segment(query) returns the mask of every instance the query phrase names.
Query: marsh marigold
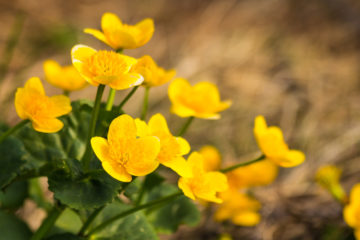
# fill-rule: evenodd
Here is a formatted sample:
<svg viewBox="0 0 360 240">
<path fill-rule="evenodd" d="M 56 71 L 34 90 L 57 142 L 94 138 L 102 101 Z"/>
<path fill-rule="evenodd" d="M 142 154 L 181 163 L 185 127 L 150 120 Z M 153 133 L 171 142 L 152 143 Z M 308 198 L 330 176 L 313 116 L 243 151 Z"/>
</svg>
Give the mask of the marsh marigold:
<svg viewBox="0 0 360 240">
<path fill-rule="evenodd" d="M 226 176 L 222 172 L 212 171 L 209 172 L 205 171 L 203 160 L 203 156 L 197 152 L 193 152 L 188 159 L 188 163 L 192 171 L 192 177 L 181 177 L 178 182 L 179 187 L 184 193 L 184 195 L 194 200 L 196 199 L 218 203 L 222 202 L 222 198 L 219 198 L 218 193 L 222 192 L 228 189 L 228 185 Z"/>
<path fill-rule="evenodd" d="M 160 163 L 167 167 L 171 168 L 173 170 L 181 176 L 189 177 L 192 175 L 191 170 L 185 159 L 182 156 L 190 152 L 190 145 L 184 138 L 180 137 L 174 137 L 171 133 L 169 129 L 165 118 L 160 114 L 156 114 L 152 116 L 147 124 L 143 121 L 137 118 L 135 121 L 137 128 L 137 135 L 141 137 L 150 136 L 157 136 L 160 140 L 160 151 L 157 157 Z"/>
<path fill-rule="evenodd" d="M 21 119 L 29 119 L 32 123 L 33 128 L 37 131 L 47 133 L 51 133 L 59 131 L 64 125 L 57 117 L 67 114 L 71 112 L 72 108 L 70 104 L 70 99 L 63 95 L 59 95 L 50 97 L 46 96 L 43 86 L 39 78 L 33 77 L 28 80 L 25 84 L 24 88 L 18 88 L 15 97 L 15 105 L 16 111 L 18 115 Z"/>
<path fill-rule="evenodd" d="M 204 167 L 206 171 L 216 171 L 220 169 L 222 158 L 221 160 L 221 155 L 218 149 L 213 146 L 209 145 L 204 145 L 199 151 L 199 153 L 203 156 L 204 160 Z"/>
<path fill-rule="evenodd" d="M 151 39 L 154 32 L 154 23 L 152 19 L 148 18 L 145 19 L 135 25 L 131 25 L 123 24 L 121 20 L 118 17 L 118 16 L 112 13 L 104 13 L 101 20 L 101 24 L 102 32 L 96 29 L 86 28 L 84 32 L 92 35 L 98 39 L 111 47 L 116 50 L 121 49 L 132 49 L 140 47 L 147 43 Z"/>
<path fill-rule="evenodd" d="M 158 86 L 164 84 L 168 82 L 175 76 L 176 72 L 175 70 L 166 70 L 158 66 L 155 62 L 150 56 L 146 55 L 142 57 L 141 57 L 135 65 L 133 69 L 133 71 L 138 73 L 142 75 L 144 79 L 143 85 L 147 87 L 153 87 Z"/>
<path fill-rule="evenodd" d="M 360 184 L 356 184 L 352 189 L 350 195 L 350 200 L 349 204 L 345 206 L 343 213 L 344 213 L 344 218 L 346 222 L 350 227 L 354 228 L 355 234 L 357 240 L 360 240 Z"/>
<path fill-rule="evenodd" d="M 116 52 L 103 50 L 99 51 L 84 45 L 77 45 L 72 48 L 71 54 L 73 65 L 86 80 L 91 84 L 97 87 L 99 84 L 108 85 L 112 88 L 118 90 L 126 89 L 135 86 L 140 85 L 143 81 L 143 77 L 137 73 L 131 72 L 131 68 L 137 61 L 136 59 Z"/>
<path fill-rule="evenodd" d="M 227 101 L 221 102 L 219 92 L 217 86 L 209 82 L 201 82 L 191 86 L 188 81 L 182 78 L 176 78 L 170 85 L 168 91 L 169 97 L 172 103 L 171 112 L 181 117 L 194 117 L 208 119 L 218 119 L 221 117 L 218 113 L 230 107 L 232 101 Z"/>
<path fill-rule="evenodd" d="M 244 193 L 238 191 L 230 187 L 227 191 L 220 193 L 220 198 L 224 201 L 218 207 L 215 213 L 214 218 L 218 221 L 231 220 L 234 224 L 242 226 L 253 226 L 259 223 L 261 219 L 261 216 L 258 211 L 261 207 L 260 202 L 250 197 Z"/>
<path fill-rule="evenodd" d="M 315 178 L 318 184 L 319 184 L 324 188 L 330 192 L 335 198 L 343 203 L 347 201 L 347 197 L 345 192 L 343 188 L 340 183 L 340 179 L 342 171 L 342 170 L 335 166 L 331 165 L 327 165 L 320 168 L 318 170 Z"/>
<path fill-rule="evenodd" d="M 48 82 L 54 86 L 62 89 L 66 91 L 74 91 L 82 89 L 88 85 L 86 81 L 72 65 L 66 66 L 62 66 L 55 61 L 53 60 L 46 60 L 43 65 L 44 70 L 45 74 L 45 78 Z"/>
<path fill-rule="evenodd" d="M 261 150 L 266 157 L 268 159 L 272 161 L 278 165 L 282 167 L 293 167 L 298 165 L 304 162 L 305 156 L 303 152 L 296 150 L 290 150 L 287 144 L 285 143 L 282 132 L 280 128 L 274 126 L 268 127 L 265 120 L 264 116 L 257 116 L 255 120 L 254 134 L 257 142 Z"/>
<path fill-rule="evenodd" d="M 102 165 L 105 171 L 114 178 L 123 182 L 130 182 L 132 179 L 131 175 L 138 176 L 144 176 L 154 171 L 158 167 L 159 163 L 156 158 L 160 150 L 160 142 L 159 138 L 152 136 L 137 137 L 137 128 L 134 119 L 128 115 L 124 114 L 116 118 L 111 122 L 108 133 L 107 139 L 100 137 L 93 137 L 91 140 L 91 145 L 96 155 L 102 163 Z"/>
</svg>

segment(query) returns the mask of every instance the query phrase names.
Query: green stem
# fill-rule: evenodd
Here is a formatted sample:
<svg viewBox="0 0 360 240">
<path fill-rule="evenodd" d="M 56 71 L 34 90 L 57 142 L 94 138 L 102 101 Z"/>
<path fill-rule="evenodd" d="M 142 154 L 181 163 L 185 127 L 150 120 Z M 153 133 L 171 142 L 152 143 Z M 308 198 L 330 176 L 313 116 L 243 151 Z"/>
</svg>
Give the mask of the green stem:
<svg viewBox="0 0 360 240">
<path fill-rule="evenodd" d="M 104 208 L 106 206 L 103 206 L 99 208 L 93 211 L 93 212 L 88 218 L 83 225 L 78 234 L 78 236 L 84 236 L 84 235 L 86 231 L 93 221 Z"/>
<path fill-rule="evenodd" d="M 112 109 L 115 97 L 116 91 L 115 89 L 110 88 L 110 89 L 106 105 L 105 109 L 107 110 L 105 111 L 111 111 Z"/>
<path fill-rule="evenodd" d="M 244 162 L 237 164 L 234 165 L 221 170 L 220 171 L 224 173 L 226 173 L 236 169 L 240 167 L 243 167 L 260 161 L 266 158 L 265 155 L 261 155 L 261 156 L 255 159 L 245 162 Z"/>
<path fill-rule="evenodd" d="M 21 121 L 18 124 L 13 127 L 9 129 L 4 133 L 0 136 L 0 143 L 2 142 L 10 135 L 25 125 L 30 121 L 26 119 Z"/>
<path fill-rule="evenodd" d="M 141 120 L 145 120 L 148 108 L 149 91 L 151 89 L 148 87 L 146 87 L 145 90 L 144 98 L 143 103 L 143 107 L 141 115 Z"/>
<path fill-rule="evenodd" d="M 66 90 L 64 90 L 63 92 L 63 96 L 64 95 L 68 97 L 70 93 L 70 91 Z"/>
<path fill-rule="evenodd" d="M 194 117 L 189 117 L 178 133 L 178 136 L 183 136 L 186 132 L 189 127 L 193 121 L 194 119 Z"/>
<path fill-rule="evenodd" d="M 126 102 L 129 100 L 139 87 L 140 86 L 135 86 L 126 96 L 123 100 L 119 105 L 117 108 L 118 108 L 118 111 L 122 113 L 122 109 Z"/>
<path fill-rule="evenodd" d="M 15 48 L 18 42 L 21 32 L 22 31 L 25 18 L 25 14 L 21 12 L 20 12 L 16 14 L 15 18 L 15 22 L 12 27 L 11 32 L 7 40 L 3 55 L 3 57 L 2 61 L 0 65 L 0 81 L 2 81 L 6 74 L 7 74 L 11 60 L 13 56 Z"/>
<path fill-rule="evenodd" d="M 58 218 L 61 214 L 65 208 L 65 206 L 54 206 L 52 210 L 49 213 L 46 219 L 44 220 L 39 228 L 34 234 L 31 238 L 30 240 L 39 240 L 43 239 L 43 238 L 53 226 Z"/>
<path fill-rule="evenodd" d="M 85 170 L 88 170 L 92 154 L 92 151 L 90 141 L 93 136 L 94 136 L 95 132 L 96 125 L 100 109 L 100 107 L 102 96 L 104 91 L 105 85 L 99 85 L 96 95 L 94 106 L 92 112 L 92 114 L 87 138 L 86 149 L 84 154 L 82 160 Z"/>
<path fill-rule="evenodd" d="M 115 221 L 125 217 L 131 214 L 141 210 L 166 202 L 170 201 L 182 195 L 182 193 L 180 192 L 176 192 L 176 193 L 153 201 L 142 205 L 137 206 L 124 212 L 114 216 L 105 221 L 101 224 L 93 229 L 88 235 L 89 236 L 93 235 L 95 233 L 100 231 L 110 224 L 111 224 Z"/>
<path fill-rule="evenodd" d="M 140 189 L 139 194 L 135 202 L 135 206 L 139 206 L 140 205 L 145 193 L 146 188 L 145 187 L 145 183 L 146 179 L 143 180 L 145 181 L 143 181 Z"/>
</svg>

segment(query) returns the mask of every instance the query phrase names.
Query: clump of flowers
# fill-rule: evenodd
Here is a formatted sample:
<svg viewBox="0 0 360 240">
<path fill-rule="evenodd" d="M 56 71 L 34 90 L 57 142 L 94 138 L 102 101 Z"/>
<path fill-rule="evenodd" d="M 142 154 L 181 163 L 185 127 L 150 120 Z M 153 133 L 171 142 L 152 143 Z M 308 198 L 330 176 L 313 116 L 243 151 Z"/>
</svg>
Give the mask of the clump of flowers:
<svg viewBox="0 0 360 240">
<path fill-rule="evenodd" d="M 193 85 L 183 78 L 172 80 L 176 74 L 175 70 L 165 70 L 146 54 L 139 59 L 123 54 L 121 50 L 138 48 L 150 41 L 154 32 L 153 19 L 145 19 L 134 25 L 124 24 L 114 13 L 105 13 L 101 20 L 101 31 L 89 28 L 84 30 L 109 46 L 113 50 L 98 50 L 78 43 L 71 50 L 72 66 L 61 66 L 51 59 L 44 62 L 45 77 L 49 83 L 63 90 L 65 95 L 48 97 L 39 78 L 32 77 L 15 93 L 15 109 L 22 121 L 11 128 L 5 126 L 0 128 L 0 184 L 2 194 L 24 181 L 35 189 L 39 189 L 37 178 L 46 176 L 55 201 L 46 202 L 39 191 L 30 195 L 39 207 L 44 208 L 48 214 L 36 232 L 27 231 L 28 239 L 34 240 L 47 239 L 143 239 L 158 240 L 156 231 L 174 232 L 180 224 L 194 225 L 200 221 L 200 211 L 191 200 L 205 202 L 218 204 L 215 216 L 216 221 L 229 220 L 236 225 L 255 226 L 260 220 L 260 201 L 249 194 L 250 188 L 269 184 L 275 180 L 278 172 L 278 166 L 291 167 L 301 164 L 306 158 L 299 150 L 290 150 L 284 141 L 281 130 L 276 127 L 267 127 L 264 117 L 257 117 L 255 121 L 255 137 L 264 155 L 247 162 L 236 162 L 222 170 L 221 152 L 212 146 L 206 146 L 197 151 L 191 152 L 191 140 L 181 137 L 186 133 L 194 119 L 219 119 L 221 113 L 232 105 L 231 100 L 221 101 L 218 86 L 209 82 L 199 82 Z M 173 134 L 165 117 L 160 113 L 151 116 L 147 122 L 149 90 L 169 82 L 168 95 L 172 105 L 171 112 L 182 118 L 188 118 L 177 133 Z M 140 86 L 146 88 L 141 114 L 138 118 L 126 114 L 123 108 Z M 69 92 L 87 87 L 98 87 L 94 101 L 84 100 L 70 101 Z M 357 212 L 357 189 L 345 213 L 349 225 L 357 229 L 358 225 L 354 216 Z M 114 103 L 117 91 L 128 89 L 128 93 L 118 105 Z M 63 221 L 70 218 L 79 224 L 70 228 L 64 227 Z M 165 180 L 165 172 L 178 180 L 176 186 Z M 109 88 L 107 102 L 101 102 L 105 88 Z M 134 228 L 139 230 L 134 238 Z M 28 229 L 22 222 L 21 229 Z M 0 194 L 0 206 L 4 205 Z M 166 222 L 161 215 L 166 214 Z M 33 127 L 27 126 L 30 121 Z M 12 214 L 10 220 L 14 222 Z M 145 209 L 149 211 L 138 212 Z"/>
</svg>

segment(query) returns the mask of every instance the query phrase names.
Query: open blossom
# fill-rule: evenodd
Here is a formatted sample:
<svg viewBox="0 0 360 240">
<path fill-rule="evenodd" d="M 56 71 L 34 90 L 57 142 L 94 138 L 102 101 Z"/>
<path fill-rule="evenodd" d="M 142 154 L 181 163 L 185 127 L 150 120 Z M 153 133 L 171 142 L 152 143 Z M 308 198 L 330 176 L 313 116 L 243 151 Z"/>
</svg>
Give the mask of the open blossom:
<svg viewBox="0 0 360 240">
<path fill-rule="evenodd" d="M 303 152 L 296 150 L 290 150 L 287 144 L 285 143 L 282 132 L 280 128 L 274 126 L 268 127 L 265 120 L 264 116 L 257 116 L 255 120 L 254 134 L 257 142 L 261 150 L 266 157 L 268 159 L 272 161 L 278 165 L 282 167 L 293 167 L 298 165 L 304 162 L 305 156 Z"/>
<path fill-rule="evenodd" d="M 196 199 L 218 203 L 221 203 L 223 200 L 219 198 L 218 193 L 222 192 L 228 189 L 228 185 L 226 176 L 222 172 L 212 171 L 208 172 L 204 170 L 203 156 L 197 152 L 193 152 L 188 159 L 188 164 L 190 165 L 192 172 L 192 177 L 187 178 L 185 177 L 181 177 L 178 182 L 178 186 L 184 193 L 184 195 L 194 200 Z"/>
<path fill-rule="evenodd" d="M 152 19 L 148 18 L 145 19 L 135 25 L 131 25 L 123 24 L 121 20 L 118 17 L 118 16 L 112 13 L 104 13 L 101 20 L 101 24 L 102 32 L 96 29 L 86 28 L 84 32 L 92 35 L 101 41 L 108 45 L 114 49 L 132 49 L 140 47 L 147 43 L 151 39 L 154 32 L 154 23 Z"/>
<path fill-rule="evenodd" d="M 230 107 L 232 101 L 227 101 L 221 102 L 219 92 L 217 86 L 209 82 L 199 82 L 192 87 L 188 81 L 182 78 L 176 78 L 170 85 L 168 91 L 169 97 L 172 103 L 171 112 L 181 117 L 194 117 L 208 119 L 218 119 L 221 117 L 218 113 Z"/>
<path fill-rule="evenodd" d="M 276 178 L 278 174 L 278 166 L 274 163 L 268 159 L 264 159 L 264 160 L 245 166 L 236 169 L 231 171 L 226 174 L 228 178 L 229 186 L 237 189 L 268 185 L 273 182 Z"/>
<path fill-rule="evenodd" d="M 71 54 L 73 65 L 85 79 L 87 81 L 94 86 L 98 86 L 99 84 L 108 85 L 112 88 L 118 90 L 126 89 L 135 86 L 140 85 L 143 81 L 143 77 L 137 73 L 131 72 L 131 68 L 137 61 L 136 59 L 128 56 L 111 51 L 102 50 L 98 51 L 85 45 L 77 45 L 72 48 Z"/>
<path fill-rule="evenodd" d="M 102 165 L 105 171 L 114 178 L 123 182 L 130 182 L 132 179 L 131 175 L 138 176 L 144 176 L 154 171 L 158 167 L 159 163 L 156 158 L 160 150 L 160 141 L 157 137 L 151 136 L 137 137 L 137 128 L 134 119 L 128 115 L 124 114 L 116 118 L 111 122 L 108 133 L 107 139 L 100 137 L 93 137 L 91 140 L 91 145 L 96 155 L 102 163 Z"/>
<path fill-rule="evenodd" d="M 45 77 L 48 82 L 56 87 L 60 88 L 66 91 L 74 91 L 79 90 L 87 86 L 88 84 L 86 81 L 72 65 L 67 66 L 63 66 L 59 65 L 56 61 L 52 60 L 46 60 L 43 65 L 45 74 Z"/>
<path fill-rule="evenodd" d="M 260 202 L 254 199 L 243 193 L 232 188 L 230 188 L 226 191 L 219 194 L 224 203 L 219 204 L 214 216 L 215 220 L 220 221 L 220 222 L 226 220 L 231 220 L 234 224 L 242 226 L 253 226 L 259 223 L 261 219 L 261 215 L 258 212 L 261 206 Z"/>
<path fill-rule="evenodd" d="M 176 172 L 181 176 L 186 176 L 188 177 L 192 175 L 191 170 L 185 159 L 182 156 L 190 152 L 190 145 L 184 138 L 180 137 L 174 137 L 171 133 L 169 129 L 165 118 L 160 114 L 156 114 L 152 116 L 147 124 L 143 121 L 137 118 L 135 121 L 137 128 L 137 135 L 141 137 L 150 136 L 157 136 L 160 140 L 160 151 L 157 157 L 160 163 L 165 166 L 170 168 Z"/>
<path fill-rule="evenodd" d="M 352 189 L 350 195 L 350 200 L 349 204 L 345 206 L 343 213 L 344 213 L 344 218 L 346 223 L 355 230 L 355 235 L 357 240 L 360 240 L 360 184 L 356 184 Z"/>
<path fill-rule="evenodd" d="M 146 55 L 142 57 L 141 57 L 135 65 L 133 69 L 134 72 L 141 74 L 144 78 L 144 80 L 143 85 L 147 87 L 153 87 L 158 86 L 164 84 L 168 82 L 175 76 L 176 72 L 175 70 L 166 70 L 158 66 L 155 62 L 150 56 Z"/>
<path fill-rule="evenodd" d="M 15 97 L 15 105 L 16 111 L 18 115 L 21 119 L 29 119 L 32 123 L 33 128 L 37 131 L 47 133 L 51 133 L 59 131 L 63 126 L 64 124 L 56 118 L 69 113 L 72 109 L 69 98 L 63 95 L 59 95 L 50 97 L 46 96 L 43 86 L 39 78 L 33 77 L 28 80 L 25 84 L 24 88 L 18 88 Z"/>
<path fill-rule="evenodd" d="M 205 145 L 199 151 L 199 153 L 203 156 L 204 160 L 204 167 L 206 171 L 215 171 L 220 169 L 222 158 L 221 160 L 221 155 L 217 148 L 213 147 L 215 146 Z"/>
</svg>

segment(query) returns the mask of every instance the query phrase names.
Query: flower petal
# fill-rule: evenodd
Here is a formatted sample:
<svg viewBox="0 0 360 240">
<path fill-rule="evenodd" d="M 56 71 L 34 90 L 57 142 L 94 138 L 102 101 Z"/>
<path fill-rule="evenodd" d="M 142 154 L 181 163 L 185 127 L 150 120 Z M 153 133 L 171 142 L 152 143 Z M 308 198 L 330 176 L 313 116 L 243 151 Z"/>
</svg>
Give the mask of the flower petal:
<svg viewBox="0 0 360 240">
<path fill-rule="evenodd" d="M 148 124 L 149 127 L 151 132 L 156 135 L 160 133 L 160 134 L 164 134 L 168 135 L 171 134 L 167 124 L 167 122 L 163 115 L 162 115 L 159 113 L 152 116 L 149 121 Z"/>
<path fill-rule="evenodd" d="M 112 13 L 106 12 L 108 13 L 104 13 L 101 20 L 101 27 L 105 35 L 113 32 L 120 28 L 122 25 L 122 23 L 118 16 Z"/>
<path fill-rule="evenodd" d="M 55 118 L 47 118 L 33 119 L 32 117 L 32 125 L 35 130 L 39 132 L 48 133 L 52 133 L 57 132 L 63 128 L 63 122 Z"/>
<path fill-rule="evenodd" d="M 132 149 L 131 155 L 131 159 L 126 163 L 125 167 L 128 173 L 137 176 L 143 176 L 148 174 L 154 171 L 158 167 L 159 163 L 156 158 L 160 150 L 160 141 L 157 137 L 149 136 L 150 137 L 145 137 L 137 139 L 135 143 L 134 149 Z"/>
<path fill-rule="evenodd" d="M 304 162 L 305 158 L 305 156 L 303 152 L 296 150 L 289 150 L 285 155 L 284 157 L 275 159 L 273 160 L 275 161 L 282 167 L 294 167 Z"/>
<path fill-rule="evenodd" d="M 123 74 L 122 76 L 115 79 L 109 83 L 109 86 L 114 89 L 119 90 L 127 89 L 132 87 L 135 86 L 141 85 L 144 79 L 140 74 L 134 73 Z"/>
<path fill-rule="evenodd" d="M 50 83 L 56 86 L 57 86 L 57 82 L 55 80 L 60 73 L 62 68 L 61 67 L 56 61 L 52 60 L 46 60 L 43 64 L 44 71 L 46 80 Z"/>
<path fill-rule="evenodd" d="M 108 141 L 116 141 L 119 139 L 126 138 L 135 139 L 137 131 L 134 119 L 130 116 L 126 114 L 124 114 L 116 118 L 111 122 L 108 133 Z"/>
<path fill-rule="evenodd" d="M 170 168 L 174 171 L 180 176 L 182 177 L 189 178 L 193 177 L 193 174 L 191 169 L 189 165 L 186 160 L 182 157 L 175 157 L 173 158 L 168 160 L 160 163 L 163 164 L 165 166 Z"/>
<path fill-rule="evenodd" d="M 103 160 L 102 165 L 104 169 L 109 175 L 118 180 L 124 182 L 131 182 L 132 178 L 132 177 L 126 170 L 122 165 L 118 165 L 114 166 L 109 162 L 108 161 L 104 161 Z"/>
<path fill-rule="evenodd" d="M 32 77 L 25 83 L 25 87 L 26 91 L 30 91 L 35 92 L 42 95 L 45 95 L 45 92 L 42 84 L 39 78 L 37 77 Z"/>
<path fill-rule="evenodd" d="M 178 182 L 178 187 L 183 191 L 184 195 L 188 197 L 193 200 L 195 200 L 196 199 L 194 194 L 190 186 L 189 185 L 188 179 L 184 178 L 185 177 L 181 177 Z"/>
<path fill-rule="evenodd" d="M 180 137 L 176 137 L 176 141 L 178 142 L 180 149 L 180 150 L 179 154 L 181 155 L 185 155 L 189 153 L 191 149 L 191 148 L 188 142 L 184 138 Z"/>
<path fill-rule="evenodd" d="M 48 112 L 49 116 L 54 117 L 58 117 L 67 114 L 72 111 L 71 102 L 69 98 L 69 97 L 62 95 L 56 95 L 58 96 L 54 96 L 50 97 L 50 102 L 51 100 L 53 104 L 51 109 L 48 109 Z"/>
<path fill-rule="evenodd" d="M 140 137 L 150 136 L 150 132 L 148 127 L 145 121 L 142 120 L 138 118 L 136 120 L 135 118 L 135 122 L 137 131 L 137 136 Z"/>
<path fill-rule="evenodd" d="M 100 85 L 92 80 L 92 75 L 89 71 L 84 63 L 87 59 L 97 52 L 96 50 L 88 46 L 79 44 L 80 45 L 76 45 L 72 48 L 71 53 L 72 61 L 73 65 L 81 75 L 83 77 L 91 84 L 95 86 L 96 86 Z"/>
<path fill-rule="evenodd" d="M 247 226 L 249 227 L 257 225 L 260 221 L 261 220 L 261 216 L 259 213 L 252 211 L 248 210 L 246 211 L 241 211 L 234 216 L 233 215 L 232 221 L 234 224 L 242 226 Z"/>
<path fill-rule="evenodd" d="M 106 139 L 101 137 L 92 137 L 91 140 L 91 145 L 94 152 L 97 157 L 101 162 L 110 161 L 111 161 L 109 154 L 109 145 Z"/>
<path fill-rule="evenodd" d="M 135 25 L 140 31 L 141 32 L 140 36 L 142 36 L 138 39 L 137 40 L 137 47 L 139 47 L 145 44 L 152 38 L 154 31 L 154 22 L 152 19 L 148 18 L 145 19 Z"/>
<path fill-rule="evenodd" d="M 182 97 L 184 92 L 188 92 L 191 87 L 190 83 L 185 79 L 181 78 L 176 78 L 178 79 L 173 80 L 168 89 L 168 94 L 171 101 L 174 104 L 178 103 L 181 98 Z"/>
<path fill-rule="evenodd" d="M 110 45 L 110 44 L 107 39 L 105 35 L 100 31 L 95 29 L 87 28 L 86 29 L 85 27 L 84 32 L 89 34 L 93 36 L 99 40 L 103 42 L 108 45 Z"/>
<path fill-rule="evenodd" d="M 21 119 L 28 119 L 29 117 L 27 113 L 26 114 L 25 106 L 26 102 L 29 97 L 29 95 L 25 90 L 24 88 L 18 88 L 15 95 L 15 108 L 18 115 Z"/>
</svg>

